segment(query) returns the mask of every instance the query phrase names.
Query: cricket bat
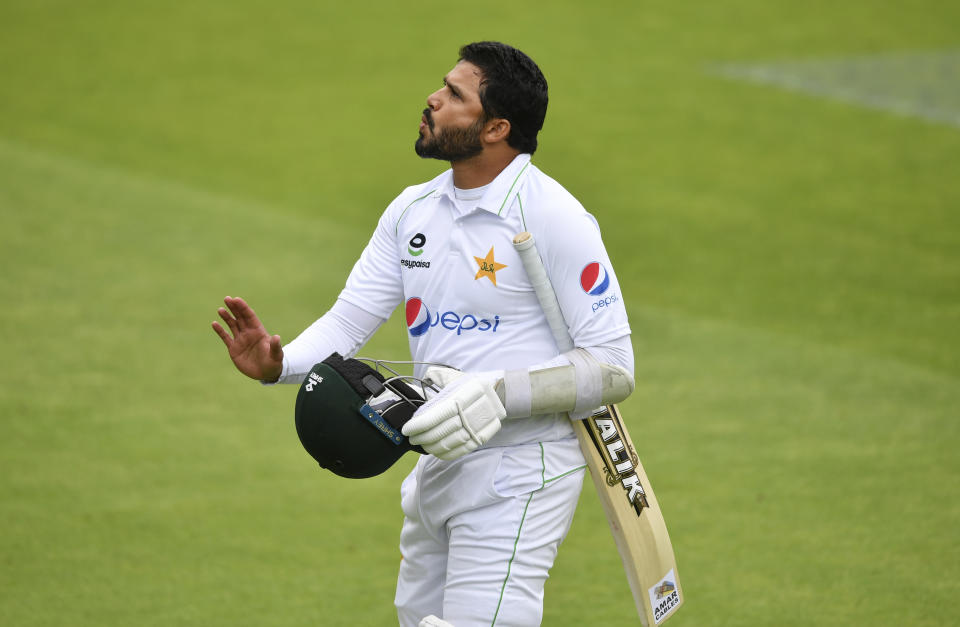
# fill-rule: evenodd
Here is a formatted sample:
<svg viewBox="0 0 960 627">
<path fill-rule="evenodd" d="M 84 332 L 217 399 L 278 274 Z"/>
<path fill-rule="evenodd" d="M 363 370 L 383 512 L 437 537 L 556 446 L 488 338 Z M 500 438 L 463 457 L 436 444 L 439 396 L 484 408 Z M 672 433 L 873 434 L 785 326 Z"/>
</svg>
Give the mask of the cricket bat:
<svg viewBox="0 0 960 627">
<path fill-rule="evenodd" d="M 644 627 L 655 627 L 674 614 L 684 599 L 678 576 L 674 552 L 658 502 L 616 405 L 607 405 L 583 420 L 574 420 L 574 428 L 620 555 L 639 616 Z M 524 232 L 514 237 L 513 242 L 537 296 L 561 353 L 574 348 L 555 293 L 538 252 L 532 234 Z"/>
</svg>

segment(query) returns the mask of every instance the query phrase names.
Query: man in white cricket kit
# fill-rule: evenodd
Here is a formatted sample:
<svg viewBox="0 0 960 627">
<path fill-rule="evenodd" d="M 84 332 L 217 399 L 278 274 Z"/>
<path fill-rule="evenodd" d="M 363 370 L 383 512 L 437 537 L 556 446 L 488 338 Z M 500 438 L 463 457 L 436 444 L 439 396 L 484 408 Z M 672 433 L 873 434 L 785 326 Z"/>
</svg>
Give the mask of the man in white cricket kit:
<svg viewBox="0 0 960 627">
<path fill-rule="evenodd" d="M 445 77 L 443 87 L 428 97 L 415 147 L 418 156 L 449 161 L 452 167 L 431 181 L 405 189 L 387 208 L 334 306 L 287 346 L 268 333 L 244 300 L 228 297 L 218 313 L 230 330 L 213 323 L 239 371 L 261 381 L 300 383 L 313 365 L 334 352 L 353 356 L 400 303 L 404 305 L 412 360 L 450 365 L 458 370 L 418 367 L 416 374 L 444 384 L 442 391 L 419 409 L 402 432 L 426 450 L 401 486 L 401 504 L 405 517 L 400 542 L 402 557 L 395 600 L 400 625 L 531 626 L 541 623 L 544 585 L 559 546 L 570 527 L 586 467 L 567 412 L 536 413 L 538 391 L 529 374 L 563 365 L 576 372 L 577 395 L 593 400 L 588 383 L 601 363 L 619 366 L 633 374 L 633 355 L 623 298 L 595 219 L 561 186 L 531 163 L 547 108 L 547 83 L 535 62 L 517 49 L 491 41 L 463 46 L 458 63 Z M 515 234 L 533 232 L 577 350 L 561 355 L 512 242 Z"/>
</svg>

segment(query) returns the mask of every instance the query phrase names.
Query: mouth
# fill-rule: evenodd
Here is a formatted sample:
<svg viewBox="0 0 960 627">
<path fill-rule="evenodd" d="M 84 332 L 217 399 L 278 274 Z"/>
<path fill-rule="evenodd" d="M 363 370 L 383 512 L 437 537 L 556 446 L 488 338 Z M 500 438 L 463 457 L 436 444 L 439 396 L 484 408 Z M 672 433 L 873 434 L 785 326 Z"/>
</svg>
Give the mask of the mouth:
<svg viewBox="0 0 960 627">
<path fill-rule="evenodd" d="M 430 128 L 432 131 L 432 120 L 430 117 L 430 109 L 425 109 L 421 117 L 421 121 L 419 127 L 421 134 L 425 129 Z"/>
</svg>

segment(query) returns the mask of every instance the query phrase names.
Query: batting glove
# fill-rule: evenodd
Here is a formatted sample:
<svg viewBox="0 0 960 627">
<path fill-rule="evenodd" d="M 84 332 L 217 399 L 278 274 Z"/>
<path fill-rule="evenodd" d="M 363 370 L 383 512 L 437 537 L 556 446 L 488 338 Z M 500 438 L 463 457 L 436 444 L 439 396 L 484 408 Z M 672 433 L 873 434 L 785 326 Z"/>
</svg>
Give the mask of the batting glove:
<svg viewBox="0 0 960 627">
<path fill-rule="evenodd" d="M 439 393 L 424 404 L 403 427 L 402 432 L 408 437 L 411 444 L 420 445 L 426 452 L 444 460 L 456 459 L 480 447 L 501 429 L 501 421 L 507 415 L 494 386 L 502 379 L 502 373 L 479 373 L 475 374 L 461 373 L 458 377 L 448 372 L 441 373 L 430 369 L 424 376 L 438 384 L 442 381 L 448 382 Z"/>
</svg>

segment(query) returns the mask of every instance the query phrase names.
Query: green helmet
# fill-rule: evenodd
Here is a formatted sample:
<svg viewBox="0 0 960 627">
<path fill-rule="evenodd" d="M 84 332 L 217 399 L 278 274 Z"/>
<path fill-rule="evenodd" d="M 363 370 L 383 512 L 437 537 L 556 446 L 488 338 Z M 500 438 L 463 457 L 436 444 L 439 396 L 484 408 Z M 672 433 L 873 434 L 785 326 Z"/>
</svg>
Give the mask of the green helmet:
<svg viewBox="0 0 960 627">
<path fill-rule="evenodd" d="M 302 383 L 296 400 L 295 417 L 296 430 L 303 447 L 321 466 L 340 476 L 350 478 L 368 478 L 388 470 L 406 451 L 424 452 L 420 447 L 411 445 L 400 429 L 424 402 L 424 394 L 417 393 L 399 376 L 387 378 L 363 361 L 343 358 L 336 352 L 320 363 L 315 364 Z"/>
</svg>

